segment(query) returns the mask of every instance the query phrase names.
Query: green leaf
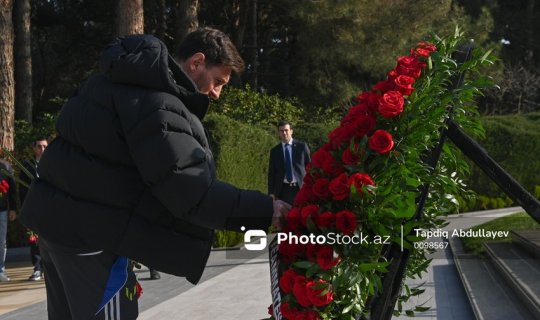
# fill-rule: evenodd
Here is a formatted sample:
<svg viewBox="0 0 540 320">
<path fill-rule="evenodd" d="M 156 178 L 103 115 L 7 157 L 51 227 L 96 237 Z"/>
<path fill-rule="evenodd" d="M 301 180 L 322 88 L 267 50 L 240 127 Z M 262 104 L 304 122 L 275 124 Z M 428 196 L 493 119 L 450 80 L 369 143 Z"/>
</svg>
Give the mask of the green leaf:
<svg viewBox="0 0 540 320">
<path fill-rule="evenodd" d="M 308 261 L 298 261 L 293 263 L 293 266 L 300 269 L 308 269 L 316 265 L 315 263 Z"/>
</svg>

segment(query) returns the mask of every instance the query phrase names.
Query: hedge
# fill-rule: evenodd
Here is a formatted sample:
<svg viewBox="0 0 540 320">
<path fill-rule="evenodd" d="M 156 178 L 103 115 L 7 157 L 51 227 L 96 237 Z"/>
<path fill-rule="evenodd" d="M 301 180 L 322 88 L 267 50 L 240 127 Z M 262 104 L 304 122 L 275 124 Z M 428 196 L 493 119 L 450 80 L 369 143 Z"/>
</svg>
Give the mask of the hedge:
<svg viewBox="0 0 540 320">
<path fill-rule="evenodd" d="M 496 161 L 523 186 L 534 195 L 536 186 L 540 184 L 540 113 L 535 113 L 499 116 L 486 116 L 481 119 L 483 125 L 485 129 L 485 137 L 477 140 L 486 150 L 491 157 Z M 480 195 L 492 197 L 500 197 L 505 195 L 495 183 L 490 180 L 475 164 L 470 163 L 471 174 L 467 181 L 473 191 Z"/>
</svg>

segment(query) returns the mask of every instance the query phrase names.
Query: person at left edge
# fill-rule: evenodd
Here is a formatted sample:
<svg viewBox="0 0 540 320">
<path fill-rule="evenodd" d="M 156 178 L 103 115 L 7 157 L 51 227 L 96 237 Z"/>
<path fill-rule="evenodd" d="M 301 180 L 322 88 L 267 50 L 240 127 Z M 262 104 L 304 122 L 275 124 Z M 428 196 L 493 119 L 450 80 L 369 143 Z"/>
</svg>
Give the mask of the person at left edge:
<svg viewBox="0 0 540 320">
<path fill-rule="evenodd" d="M 11 280 L 5 271 L 5 261 L 7 250 L 7 236 L 8 220 L 13 221 L 16 217 L 16 188 L 13 175 L 13 167 L 5 160 L 0 158 L 0 182 L 2 185 L 2 193 L 0 196 L 0 282 L 7 282 Z"/>
</svg>

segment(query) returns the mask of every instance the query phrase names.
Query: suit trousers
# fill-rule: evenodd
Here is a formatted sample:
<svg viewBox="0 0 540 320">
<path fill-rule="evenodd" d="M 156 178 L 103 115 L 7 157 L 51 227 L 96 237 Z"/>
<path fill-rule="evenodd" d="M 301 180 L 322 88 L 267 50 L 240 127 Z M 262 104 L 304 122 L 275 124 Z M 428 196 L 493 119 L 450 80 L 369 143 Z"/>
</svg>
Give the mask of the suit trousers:
<svg viewBox="0 0 540 320">
<path fill-rule="evenodd" d="M 294 186 L 292 186 L 286 183 L 284 183 L 281 189 L 281 191 L 279 195 L 278 194 L 278 199 L 282 200 L 292 205 L 293 205 L 295 197 L 299 190 L 299 186 L 295 183 Z"/>
</svg>

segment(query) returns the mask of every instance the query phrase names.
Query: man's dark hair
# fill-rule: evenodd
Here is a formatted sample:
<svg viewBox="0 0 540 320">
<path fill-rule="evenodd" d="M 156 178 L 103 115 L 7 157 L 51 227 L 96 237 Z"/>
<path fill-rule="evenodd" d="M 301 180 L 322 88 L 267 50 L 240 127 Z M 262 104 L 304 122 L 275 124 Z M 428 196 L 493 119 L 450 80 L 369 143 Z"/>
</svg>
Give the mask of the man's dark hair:
<svg viewBox="0 0 540 320">
<path fill-rule="evenodd" d="M 221 31 L 213 28 L 205 27 L 188 34 L 179 47 L 178 55 L 179 61 L 184 61 L 198 52 L 205 54 L 205 61 L 214 66 L 218 65 L 231 66 L 234 72 L 241 73 L 244 69 L 244 62 L 233 43 L 227 35 Z"/>
<path fill-rule="evenodd" d="M 46 137 L 40 136 L 38 136 L 34 138 L 32 144 L 32 146 L 36 146 L 36 143 L 39 141 L 47 141 L 48 143 L 48 139 Z"/>
<path fill-rule="evenodd" d="M 287 121 L 281 120 L 283 121 L 279 121 L 277 124 L 277 128 L 287 125 L 290 125 L 288 126 L 292 129 L 293 128 L 292 124 L 288 121 Z"/>
</svg>

